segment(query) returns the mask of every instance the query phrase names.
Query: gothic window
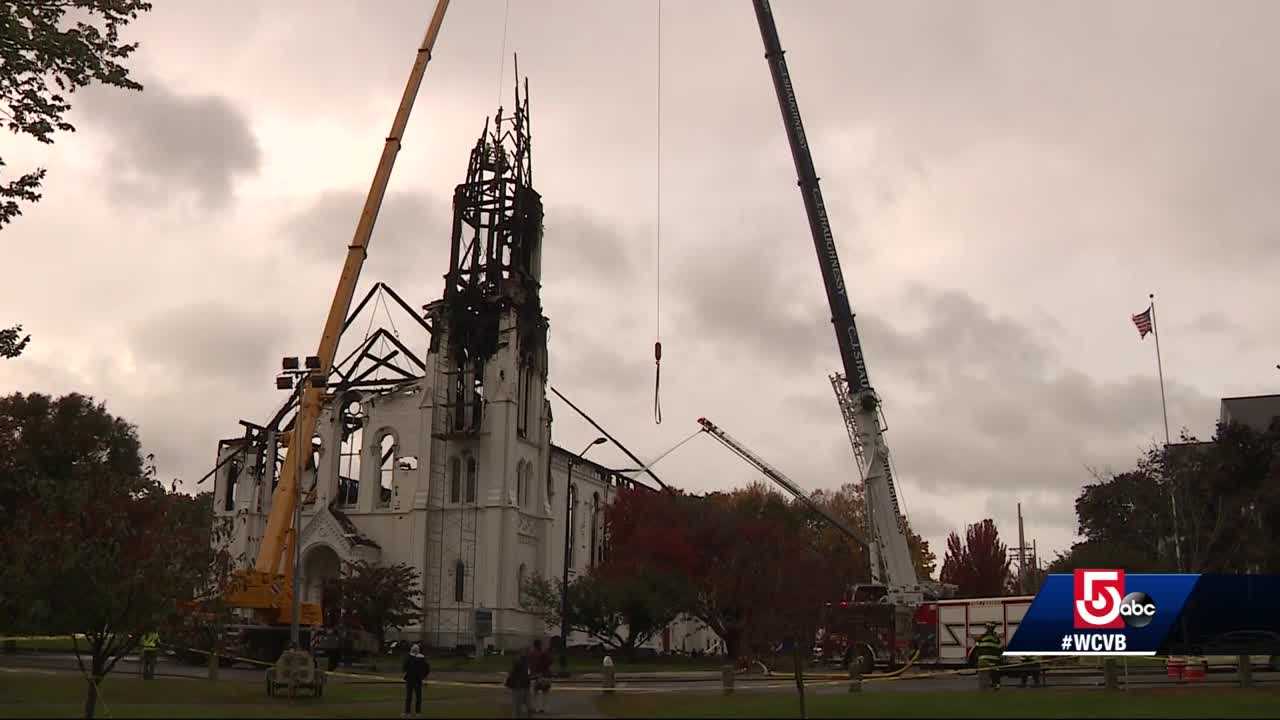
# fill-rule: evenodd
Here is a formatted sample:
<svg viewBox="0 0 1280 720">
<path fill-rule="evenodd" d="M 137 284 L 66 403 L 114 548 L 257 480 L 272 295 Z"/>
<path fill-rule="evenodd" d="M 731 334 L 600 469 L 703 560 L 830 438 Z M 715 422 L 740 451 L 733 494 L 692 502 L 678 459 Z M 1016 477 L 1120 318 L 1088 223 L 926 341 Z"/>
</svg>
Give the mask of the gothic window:
<svg viewBox="0 0 1280 720">
<path fill-rule="evenodd" d="M 519 507 L 523 507 L 524 503 L 525 476 L 524 469 L 524 462 L 522 460 L 517 462 L 516 473 L 516 501 Z"/>
<path fill-rule="evenodd" d="M 460 603 L 464 601 L 466 570 L 466 566 L 463 561 L 458 560 L 455 566 L 455 577 L 454 600 Z"/>
<path fill-rule="evenodd" d="M 458 457 L 451 458 L 450 469 L 450 493 L 449 498 L 451 503 L 458 504 L 461 500 L 461 462 Z"/>
<path fill-rule="evenodd" d="M 525 597 L 526 575 L 527 573 L 526 566 L 523 562 L 519 567 L 517 577 L 517 591 L 518 605 L 522 607 L 525 605 Z"/>
<path fill-rule="evenodd" d="M 527 508 L 529 504 L 529 497 L 531 492 L 530 488 L 533 478 L 533 464 L 526 462 L 524 466 L 524 471 L 525 478 L 522 487 L 523 492 L 521 496 L 521 506 Z"/>
<path fill-rule="evenodd" d="M 550 503 L 553 498 L 555 493 L 553 475 L 549 470 L 546 480 L 546 492 L 547 502 Z"/>
<path fill-rule="evenodd" d="M 475 503 L 477 496 L 478 470 L 476 457 L 472 456 L 467 459 L 466 499 L 466 503 Z"/>
<path fill-rule="evenodd" d="M 389 506 L 393 492 L 394 468 L 398 456 L 396 439 L 391 432 L 384 432 L 378 444 L 380 455 L 380 480 L 378 502 L 380 506 Z"/>
<path fill-rule="evenodd" d="M 593 493 L 592 502 L 592 507 L 590 521 L 590 554 L 588 560 L 589 564 L 593 567 L 597 563 L 598 543 L 598 539 L 599 501 L 599 493 Z"/>
<path fill-rule="evenodd" d="M 319 475 L 318 469 L 321 458 L 323 454 L 323 439 L 318 432 L 313 436 L 312 443 L 312 451 L 310 456 L 307 460 L 307 464 L 304 469 L 303 478 L 307 472 L 311 472 L 310 482 L 307 489 L 304 494 L 304 504 L 315 503 L 315 492 Z"/>
<path fill-rule="evenodd" d="M 224 500 L 224 511 L 235 511 L 235 493 L 239 477 L 242 471 L 242 463 L 238 457 L 229 462 L 226 487 L 226 492 Z"/>
<path fill-rule="evenodd" d="M 517 432 L 519 437 L 527 437 L 528 431 L 528 400 L 527 396 L 528 382 L 528 374 L 524 365 L 522 363 L 517 372 Z"/>
<path fill-rule="evenodd" d="M 340 424 L 342 435 L 339 464 L 339 505 L 355 506 L 359 497 L 363 444 L 363 419 L 359 402 L 350 402 L 343 410 Z"/>
</svg>

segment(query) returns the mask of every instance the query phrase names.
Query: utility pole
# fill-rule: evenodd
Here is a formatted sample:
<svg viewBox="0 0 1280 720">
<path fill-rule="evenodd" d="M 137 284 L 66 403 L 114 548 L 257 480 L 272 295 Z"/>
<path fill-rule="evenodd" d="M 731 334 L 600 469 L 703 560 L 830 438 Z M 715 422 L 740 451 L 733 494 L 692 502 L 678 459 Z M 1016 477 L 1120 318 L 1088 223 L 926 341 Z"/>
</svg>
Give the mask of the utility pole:
<svg viewBox="0 0 1280 720">
<path fill-rule="evenodd" d="M 1021 591 L 1026 594 L 1028 586 L 1026 547 L 1024 535 L 1023 517 L 1021 511 L 1021 504 L 1017 503 L 1018 530 L 1019 546 L 1018 544 L 1019 580 L 1019 587 Z"/>
</svg>

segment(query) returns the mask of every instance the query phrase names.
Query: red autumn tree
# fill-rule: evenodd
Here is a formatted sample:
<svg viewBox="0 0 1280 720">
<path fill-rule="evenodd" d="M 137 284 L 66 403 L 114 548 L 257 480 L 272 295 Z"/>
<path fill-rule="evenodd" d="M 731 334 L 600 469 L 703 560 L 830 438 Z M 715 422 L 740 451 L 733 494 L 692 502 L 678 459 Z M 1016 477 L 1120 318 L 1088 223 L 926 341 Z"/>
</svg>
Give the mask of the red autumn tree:
<svg viewBox="0 0 1280 720">
<path fill-rule="evenodd" d="M 1000 541 L 997 528 L 991 519 L 985 519 L 981 522 L 968 525 L 964 542 L 954 530 L 949 536 L 941 574 L 941 582 L 957 585 L 957 597 L 998 596 L 1004 594 L 1012 581 L 1011 561 L 1006 544 Z"/>
<path fill-rule="evenodd" d="M 153 464 L 142 457 L 135 428 L 89 398 L 74 393 L 57 399 L 38 394 L 0 397 L 0 485 L 5 521 L 0 526 L 0 548 L 4 548 L 5 563 L 0 564 L 0 616 L 6 629 L 37 634 L 84 634 L 73 645 L 88 683 L 84 715 L 94 716 L 100 684 L 121 658 L 135 650 L 143 633 L 161 628 L 177 610 L 177 601 L 191 598 L 206 580 L 212 560 L 208 523 L 190 523 L 192 500 L 157 483 Z"/>
<path fill-rule="evenodd" d="M 803 635 L 800 619 L 815 616 L 823 603 L 838 594 L 833 573 L 827 572 L 806 525 L 805 513 L 776 494 L 756 486 L 731 493 L 695 497 L 676 492 L 624 491 L 606 512 L 610 550 L 606 564 L 611 572 L 649 574 L 681 589 L 686 611 L 706 624 L 721 638 L 732 661 L 745 652 L 761 650 L 784 639 Z"/>
</svg>

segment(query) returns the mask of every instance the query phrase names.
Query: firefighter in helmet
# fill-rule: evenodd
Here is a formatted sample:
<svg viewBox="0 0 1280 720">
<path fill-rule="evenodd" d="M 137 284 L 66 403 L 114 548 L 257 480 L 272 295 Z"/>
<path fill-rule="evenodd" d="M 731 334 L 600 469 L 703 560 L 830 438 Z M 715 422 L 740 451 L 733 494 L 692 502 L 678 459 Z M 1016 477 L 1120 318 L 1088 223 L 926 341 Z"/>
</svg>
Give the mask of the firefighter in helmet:
<svg viewBox="0 0 1280 720">
<path fill-rule="evenodd" d="M 988 622 L 985 626 L 985 632 L 977 639 L 975 651 L 980 672 L 984 671 L 988 673 L 992 688 L 997 689 L 1001 686 L 998 667 L 1002 657 L 1002 641 L 996 629 L 996 622 Z"/>
</svg>

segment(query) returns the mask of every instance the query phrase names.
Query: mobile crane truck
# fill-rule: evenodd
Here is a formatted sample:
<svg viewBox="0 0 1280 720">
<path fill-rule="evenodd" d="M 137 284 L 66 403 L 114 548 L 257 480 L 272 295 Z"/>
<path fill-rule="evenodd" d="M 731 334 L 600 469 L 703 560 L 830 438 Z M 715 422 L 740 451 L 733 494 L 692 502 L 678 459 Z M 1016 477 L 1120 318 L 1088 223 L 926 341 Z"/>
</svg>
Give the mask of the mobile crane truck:
<svg viewBox="0 0 1280 720">
<path fill-rule="evenodd" d="M 317 355 L 308 358 L 291 431 L 279 437 L 288 448 L 273 495 L 264 533 L 254 567 L 236 570 L 227 588 L 215 588 L 215 598 L 202 598 L 187 604 L 188 615 L 195 623 L 210 616 L 207 608 L 218 603 L 240 611 L 245 623 L 229 626 L 223 637 L 256 659 L 273 661 L 285 651 L 286 641 L 297 643 L 297 662 L 309 666 L 313 662 L 307 649 L 310 632 L 301 629 L 296 637 L 290 637 L 293 625 L 316 627 L 324 622 L 320 603 L 295 602 L 301 497 L 300 490 L 301 460 L 307 453 L 325 399 L 326 387 L 374 228 L 406 127 L 448 5 L 448 0 L 438 0 L 417 53 L 347 253 L 322 333 Z M 274 462 L 274 447 L 269 458 Z"/>
</svg>

